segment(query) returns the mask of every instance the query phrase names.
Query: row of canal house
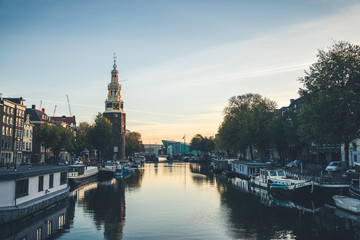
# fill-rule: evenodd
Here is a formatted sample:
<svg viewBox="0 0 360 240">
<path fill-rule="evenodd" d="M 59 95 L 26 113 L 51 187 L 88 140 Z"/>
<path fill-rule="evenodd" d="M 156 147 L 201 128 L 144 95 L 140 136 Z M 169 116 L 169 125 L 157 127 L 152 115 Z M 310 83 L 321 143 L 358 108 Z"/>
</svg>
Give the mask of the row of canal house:
<svg viewBox="0 0 360 240">
<path fill-rule="evenodd" d="M 64 127 L 71 129 L 74 133 L 74 137 L 76 125 L 75 116 L 69 117 L 64 116 L 58 117 L 51 117 L 46 114 L 44 108 L 38 110 L 34 104 L 28 109 L 24 104 L 24 100 L 22 97 L 18 98 L 3 98 L 1 93 L 0 95 L 0 134 L 1 138 L 0 151 L 0 167 L 16 164 L 27 163 L 40 163 L 45 161 L 45 149 L 34 141 L 34 136 L 40 128 L 41 125 L 46 123 L 53 124 L 60 124 Z M 68 153 L 63 151 L 61 158 L 68 160 L 70 157 Z M 48 151 L 49 156 L 53 155 L 51 151 Z"/>
<path fill-rule="evenodd" d="M 303 147 L 301 150 L 300 157 L 303 160 L 307 160 L 307 162 L 320 164 L 321 165 L 326 165 L 332 161 L 345 161 L 344 146 L 339 143 L 312 143 L 311 145 Z M 289 121 L 291 121 L 291 112 L 297 112 L 301 106 L 301 98 L 296 99 L 290 99 L 290 105 L 286 107 L 279 108 L 281 115 Z M 360 140 L 356 140 L 350 147 L 349 158 L 349 163 L 352 167 L 355 163 L 360 162 L 360 151 L 358 151 L 357 146 L 360 146 Z M 292 158 L 288 160 L 293 160 Z"/>
</svg>

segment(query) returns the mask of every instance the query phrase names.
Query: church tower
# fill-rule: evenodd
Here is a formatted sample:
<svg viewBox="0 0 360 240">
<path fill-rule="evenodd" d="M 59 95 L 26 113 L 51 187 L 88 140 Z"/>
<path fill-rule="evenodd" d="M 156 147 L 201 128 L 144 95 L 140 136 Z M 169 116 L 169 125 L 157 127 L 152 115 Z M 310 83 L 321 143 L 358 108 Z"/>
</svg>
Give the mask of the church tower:
<svg viewBox="0 0 360 240">
<path fill-rule="evenodd" d="M 118 80 L 118 72 L 116 62 L 116 58 L 114 55 L 114 63 L 113 68 L 111 72 L 111 81 L 108 85 L 108 94 L 107 99 L 105 102 L 105 112 L 102 114 L 108 119 L 109 119 L 112 124 L 112 128 L 114 136 L 114 142 L 113 147 L 110 151 L 112 154 L 114 160 L 125 160 L 125 144 L 126 122 L 126 114 L 123 109 L 123 105 L 124 103 L 121 98 L 121 86 Z"/>
</svg>

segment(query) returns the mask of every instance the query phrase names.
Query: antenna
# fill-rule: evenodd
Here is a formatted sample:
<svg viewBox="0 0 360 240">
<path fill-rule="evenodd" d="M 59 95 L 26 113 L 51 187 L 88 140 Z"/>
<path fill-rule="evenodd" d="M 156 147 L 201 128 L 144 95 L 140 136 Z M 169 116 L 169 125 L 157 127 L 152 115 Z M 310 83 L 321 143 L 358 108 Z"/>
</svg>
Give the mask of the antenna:
<svg viewBox="0 0 360 240">
<path fill-rule="evenodd" d="M 57 105 L 55 105 L 53 113 L 53 118 L 55 116 L 55 112 L 56 112 Z"/>
<path fill-rule="evenodd" d="M 70 105 L 70 103 L 68 95 L 66 95 L 67 99 L 68 105 L 70 116 L 72 116 Z"/>
<path fill-rule="evenodd" d="M 40 101 L 40 105 L 39 109 L 41 109 L 42 105 L 42 100 Z"/>
</svg>

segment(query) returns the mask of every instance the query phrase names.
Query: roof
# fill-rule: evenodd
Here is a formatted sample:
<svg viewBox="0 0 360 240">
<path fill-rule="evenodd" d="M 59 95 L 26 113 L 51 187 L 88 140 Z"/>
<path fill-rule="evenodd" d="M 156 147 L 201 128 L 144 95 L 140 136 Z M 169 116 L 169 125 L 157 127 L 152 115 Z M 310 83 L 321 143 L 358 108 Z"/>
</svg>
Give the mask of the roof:
<svg viewBox="0 0 360 240">
<path fill-rule="evenodd" d="M 51 117 L 51 120 L 55 122 L 60 122 L 68 124 L 66 125 L 71 125 L 71 124 L 75 125 L 76 123 L 75 116 L 70 117 L 62 116 L 60 117 Z"/>
<path fill-rule="evenodd" d="M 43 119 L 42 116 L 46 116 L 47 118 L 47 114 L 44 112 L 36 109 L 28 108 L 26 110 L 26 114 L 29 114 L 30 116 L 30 121 L 32 122 L 34 122 L 47 121 Z"/>
<path fill-rule="evenodd" d="M 23 105 L 23 103 L 24 99 L 21 97 L 19 98 L 4 98 L 4 100 L 8 100 L 14 103 L 18 104 Z"/>
<path fill-rule="evenodd" d="M 233 161 L 232 163 L 237 164 L 241 164 L 251 166 L 266 166 L 270 165 L 268 163 L 256 162 L 245 161 L 235 160 L 237 161 Z"/>
<path fill-rule="evenodd" d="M 17 167 L 16 172 L 13 167 L 9 168 L 10 169 L 4 168 L 0 168 L 0 180 L 12 180 L 31 177 L 36 176 L 53 173 L 67 171 L 69 170 L 69 166 L 46 165 L 45 165 L 41 165 L 43 166 L 34 166 L 28 167 L 30 166 L 25 166 Z"/>
</svg>

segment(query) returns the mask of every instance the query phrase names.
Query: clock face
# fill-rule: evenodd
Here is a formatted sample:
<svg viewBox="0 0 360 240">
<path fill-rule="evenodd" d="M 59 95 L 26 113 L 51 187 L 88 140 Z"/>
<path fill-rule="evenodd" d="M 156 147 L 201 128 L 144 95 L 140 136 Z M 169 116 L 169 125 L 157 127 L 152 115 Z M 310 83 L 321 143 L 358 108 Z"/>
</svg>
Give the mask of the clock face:
<svg viewBox="0 0 360 240">
<path fill-rule="evenodd" d="M 119 103 L 113 103 L 113 109 L 118 110 L 119 110 Z"/>
</svg>

